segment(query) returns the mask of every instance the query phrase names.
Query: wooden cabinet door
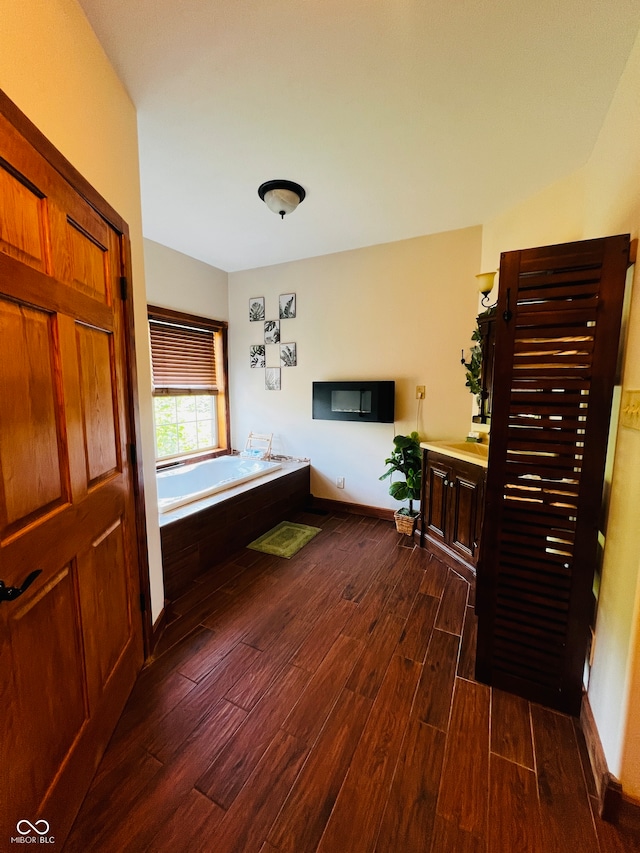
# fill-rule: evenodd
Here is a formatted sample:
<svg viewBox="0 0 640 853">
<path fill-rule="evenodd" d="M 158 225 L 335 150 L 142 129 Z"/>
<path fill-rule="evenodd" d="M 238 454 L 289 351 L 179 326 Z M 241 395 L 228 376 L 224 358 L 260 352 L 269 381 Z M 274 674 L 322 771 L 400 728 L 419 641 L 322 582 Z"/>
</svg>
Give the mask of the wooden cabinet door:
<svg viewBox="0 0 640 853">
<path fill-rule="evenodd" d="M 0 766 L 0 849 L 8 849 L 19 821 L 45 821 L 60 847 L 66 836 L 142 662 L 142 629 L 132 476 L 126 454 L 129 429 L 122 302 L 119 287 L 123 264 L 121 238 L 21 135 L 4 116 L 0 115 L 0 577 L 8 587 L 20 587 L 31 572 L 40 572 L 23 595 L 0 603 L 0 691 L 2 711 Z"/>
<path fill-rule="evenodd" d="M 448 517 L 448 541 L 466 560 L 474 564 L 477 557 L 480 517 L 482 513 L 482 498 L 483 472 L 480 467 L 454 463 L 450 476 L 450 501 Z"/>
<path fill-rule="evenodd" d="M 592 580 L 597 557 L 598 526 L 612 395 L 617 361 L 622 307 L 630 244 L 629 234 L 502 254 L 496 330 L 493 407 L 486 507 L 477 582 L 478 644 L 476 674 L 480 680 L 566 712 L 580 712 L 582 679 L 592 608 Z"/>
<path fill-rule="evenodd" d="M 442 541 L 446 539 L 449 492 L 448 486 L 450 473 L 450 466 L 436 455 L 429 451 L 426 462 L 425 503 L 425 533 Z"/>
</svg>

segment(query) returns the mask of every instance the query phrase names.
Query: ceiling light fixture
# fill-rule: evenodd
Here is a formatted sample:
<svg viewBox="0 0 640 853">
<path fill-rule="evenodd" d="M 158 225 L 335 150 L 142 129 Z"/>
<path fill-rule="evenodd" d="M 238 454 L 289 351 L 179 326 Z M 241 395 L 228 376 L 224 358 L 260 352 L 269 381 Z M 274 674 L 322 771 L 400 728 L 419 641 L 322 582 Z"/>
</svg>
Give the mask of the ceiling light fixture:
<svg viewBox="0 0 640 853">
<path fill-rule="evenodd" d="M 258 192 L 260 197 L 271 211 L 278 214 L 283 218 L 287 214 L 291 213 L 297 208 L 298 204 L 304 200 L 306 194 L 304 189 L 297 183 L 286 180 L 272 180 L 264 183 L 259 187 Z"/>
</svg>

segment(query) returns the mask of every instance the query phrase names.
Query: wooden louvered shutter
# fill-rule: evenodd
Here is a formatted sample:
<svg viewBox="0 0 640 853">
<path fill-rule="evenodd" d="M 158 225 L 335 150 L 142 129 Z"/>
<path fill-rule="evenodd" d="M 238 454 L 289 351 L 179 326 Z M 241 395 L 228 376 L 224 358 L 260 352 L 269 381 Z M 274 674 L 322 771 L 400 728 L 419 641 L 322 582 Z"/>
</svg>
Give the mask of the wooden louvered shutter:
<svg viewBox="0 0 640 853">
<path fill-rule="evenodd" d="M 149 323 L 154 394 L 182 395 L 187 394 L 218 394 L 215 347 L 215 331 L 210 328 L 199 328 L 192 325 L 182 324 L 153 316 L 150 312 Z"/>
<path fill-rule="evenodd" d="M 477 585 L 478 643 L 476 675 L 480 680 L 569 713 L 579 712 L 589 625 L 593 602 L 592 585 L 597 556 L 597 538 L 611 402 L 615 376 L 626 271 L 629 257 L 629 235 L 502 254 L 495 351 L 493 410 L 485 512 Z"/>
</svg>

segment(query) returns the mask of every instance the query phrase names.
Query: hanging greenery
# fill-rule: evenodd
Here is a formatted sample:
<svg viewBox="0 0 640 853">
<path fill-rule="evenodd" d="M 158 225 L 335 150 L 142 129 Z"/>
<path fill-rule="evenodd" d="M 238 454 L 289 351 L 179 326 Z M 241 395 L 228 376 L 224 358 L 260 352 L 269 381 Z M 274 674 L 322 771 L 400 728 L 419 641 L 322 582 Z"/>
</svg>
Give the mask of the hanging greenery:
<svg viewBox="0 0 640 853">
<path fill-rule="evenodd" d="M 463 355 L 461 362 L 465 369 L 466 385 L 471 393 L 475 395 L 478 406 L 481 407 L 482 397 L 481 372 L 482 372 L 482 350 L 481 346 L 482 336 L 479 324 L 477 324 L 471 336 L 472 345 L 470 351 L 469 361 L 466 362 Z"/>
</svg>

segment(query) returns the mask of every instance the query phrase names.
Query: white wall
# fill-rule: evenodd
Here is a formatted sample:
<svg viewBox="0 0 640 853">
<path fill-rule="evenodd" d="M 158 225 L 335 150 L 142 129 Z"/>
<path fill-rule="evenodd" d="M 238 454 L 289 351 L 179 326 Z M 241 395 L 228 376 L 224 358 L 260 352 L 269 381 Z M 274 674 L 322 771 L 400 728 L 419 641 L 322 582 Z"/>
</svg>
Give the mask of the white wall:
<svg viewBox="0 0 640 853">
<path fill-rule="evenodd" d="M 149 304 L 228 322 L 229 313 L 228 294 L 228 273 L 145 238 L 144 243 L 145 272 L 147 284 L 147 300 Z"/>
<path fill-rule="evenodd" d="M 0 84 L 5 92 L 28 117 L 128 223 L 131 239 L 137 358 L 142 430 L 142 455 L 144 468 L 151 581 L 152 615 L 155 620 L 163 605 L 163 589 L 157 505 L 146 312 L 136 114 L 135 109 L 104 53 L 76 0 L 3 0 L 0 11 Z"/>
<path fill-rule="evenodd" d="M 229 274 L 231 420 L 234 447 L 243 447 L 249 431 L 273 432 L 276 452 L 311 458 L 313 495 L 376 507 L 399 508 L 387 494 L 388 482 L 378 482 L 395 433 L 417 429 L 424 438 L 464 437 L 469 429 L 471 401 L 460 360 L 462 347 L 469 348 L 477 306 L 474 275 L 479 271 L 481 228 L 475 227 L 248 271 Z M 311 416 L 311 392 L 313 380 L 395 379 L 396 383 L 396 425 L 366 424 L 313 420 Z M 265 296 L 267 320 L 278 318 L 278 295 L 296 292 L 298 317 L 281 322 L 282 342 L 297 342 L 298 367 L 282 369 L 282 391 L 265 391 L 263 370 L 249 367 L 249 345 L 263 342 L 263 324 L 248 321 L 249 297 Z M 418 419 L 415 385 L 426 385 L 426 397 Z M 277 347 L 267 355 L 267 366 L 278 366 Z M 336 477 L 345 477 L 345 490 L 336 489 Z"/>
</svg>

